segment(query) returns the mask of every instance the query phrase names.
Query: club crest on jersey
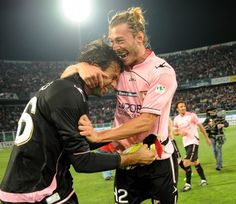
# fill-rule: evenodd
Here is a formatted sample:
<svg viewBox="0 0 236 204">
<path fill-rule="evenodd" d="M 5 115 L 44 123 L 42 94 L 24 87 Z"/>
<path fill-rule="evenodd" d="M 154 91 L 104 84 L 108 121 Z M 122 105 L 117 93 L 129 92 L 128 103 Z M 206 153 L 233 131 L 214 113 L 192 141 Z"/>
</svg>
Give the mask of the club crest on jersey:
<svg viewBox="0 0 236 204">
<path fill-rule="evenodd" d="M 163 94 L 165 91 L 166 87 L 160 84 L 158 84 L 155 91 L 159 94 Z"/>
</svg>

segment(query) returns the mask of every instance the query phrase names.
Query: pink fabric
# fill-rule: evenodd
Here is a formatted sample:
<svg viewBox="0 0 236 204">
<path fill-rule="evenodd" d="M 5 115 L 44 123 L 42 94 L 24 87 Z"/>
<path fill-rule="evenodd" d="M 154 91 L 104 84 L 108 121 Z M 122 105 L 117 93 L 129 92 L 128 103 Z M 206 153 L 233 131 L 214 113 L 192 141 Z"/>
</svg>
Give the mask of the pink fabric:
<svg viewBox="0 0 236 204">
<path fill-rule="evenodd" d="M 23 203 L 25 202 L 32 203 L 39 202 L 44 199 L 44 198 L 53 194 L 57 187 L 57 182 L 56 177 L 58 170 L 58 163 L 60 158 L 62 154 L 62 151 L 57 160 L 56 168 L 56 172 L 54 176 L 50 185 L 49 186 L 42 190 L 29 193 L 15 193 L 5 192 L 1 190 L 0 191 L 0 200 L 7 202 L 15 203 L 19 202 Z M 73 194 L 74 193 L 74 189 L 69 195 L 68 197 L 64 199 L 64 201 L 68 200 Z M 58 202 L 61 203 L 62 201 Z"/>
<path fill-rule="evenodd" d="M 71 196 L 75 193 L 74 190 L 66 197 L 66 198 L 54 204 L 60 204 L 64 203 L 68 200 L 69 200 Z"/>
<path fill-rule="evenodd" d="M 117 106 L 116 108 L 114 125 L 115 127 L 119 126 L 133 118 L 137 117 L 142 113 L 150 113 L 160 115 L 160 117 L 156 122 L 155 127 L 147 133 L 140 134 L 133 137 L 115 142 L 114 145 L 118 150 L 122 150 L 127 148 L 134 144 L 142 142 L 145 137 L 150 134 L 156 134 L 160 135 L 162 141 L 166 140 L 168 136 L 168 124 L 171 102 L 174 94 L 177 87 L 176 77 L 175 72 L 171 66 L 166 62 L 163 59 L 159 58 L 152 52 L 146 59 L 143 63 L 136 65 L 129 71 L 124 71 L 121 75 L 118 83 L 117 90 Z M 173 151 L 173 147 L 170 141 L 166 146 L 162 155 L 162 159 L 169 158 Z M 157 67 L 160 65 L 169 66 L 167 67 Z"/>
<path fill-rule="evenodd" d="M 0 198 L 2 201 L 9 202 L 28 202 L 30 203 L 39 202 L 45 198 L 47 196 L 51 195 L 56 188 L 57 186 L 56 176 L 54 176 L 52 181 L 50 185 L 46 188 L 40 191 L 33 192 L 29 193 L 13 193 L 5 192 L 0 190 Z"/>
<path fill-rule="evenodd" d="M 187 112 L 183 116 L 179 115 L 174 118 L 174 122 L 173 123 L 174 129 L 178 129 L 184 132 L 185 133 L 183 136 L 183 143 L 184 147 L 189 146 L 187 145 L 194 144 L 199 145 L 199 136 L 197 128 L 197 126 L 200 122 L 196 114 L 195 113 Z"/>
</svg>

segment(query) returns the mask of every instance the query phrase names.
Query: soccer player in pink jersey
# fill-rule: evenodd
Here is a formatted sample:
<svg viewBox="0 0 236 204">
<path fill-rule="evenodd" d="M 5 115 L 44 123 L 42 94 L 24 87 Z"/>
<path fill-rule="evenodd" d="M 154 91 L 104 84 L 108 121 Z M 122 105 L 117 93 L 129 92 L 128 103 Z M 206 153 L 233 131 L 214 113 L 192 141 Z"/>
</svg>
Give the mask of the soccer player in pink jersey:
<svg viewBox="0 0 236 204">
<path fill-rule="evenodd" d="M 125 11 L 116 13 L 109 22 L 109 33 L 108 38 L 112 47 L 120 57 L 126 66 L 125 71 L 121 74 L 116 88 L 117 92 L 117 102 L 114 125 L 115 128 L 99 132 L 94 131 L 91 123 L 86 116 L 81 117 L 79 124 L 80 134 L 86 136 L 90 141 L 97 142 L 106 142 L 115 141 L 113 144 L 118 152 L 132 152 L 144 141 L 148 143 L 155 143 L 155 145 L 148 144 L 158 152 L 158 158 L 151 165 L 141 166 L 133 166 L 128 169 L 117 169 L 116 172 L 114 190 L 115 204 L 123 203 L 138 204 L 147 199 L 158 200 L 163 204 L 173 204 L 177 202 L 177 187 L 176 189 L 177 173 L 174 165 L 178 165 L 173 153 L 174 149 L 171 141 L 168 135 L 168 124 L 171 102 L 177 86 L 175 71 L 166 61 L 156 56 L 154 52 L 148 49 L 148 40 L 145 26 L 146 22 L 141 7 L 135 7 Z M 96 74 L 87 64 L 80 64 L 68 68 L 62 76 L 78 71 L 80 75 L 88 85 L 95 86 L 102 83 L 102 74 L 99 70 Z M 151 142 L 153 135 L 158 135 L 158 137 L 154 136 L 154 141 Z"/>
<path fill-rule="evenodd" d="M 191 190 L 191 177 L 192 173 L 191 166 L 191 162 L 192 162 L 196 169 L 201 179 L 201 181 L 200 186 L 204 186 L 208 184 L 202 167 L 198 158 L 199 136 L 198 131 L 198 127 L 205 137 L 206 141 L 210 146 L 211 142 L 204 128 L 195 113 L 187 112 L 186 110 L 186 106 L 185 102 L 181 100 L 176 103 L 176 110 L 178 111 L 179 115 L 174 118 L 174 128 L 173 133 L 176 135 L 181 135 L 183 139 L 183 144 L 185 148 L 186 152 L 186 157 L 185 157 L 183 162 L 184 166 L 186 169 L 186 182 L 183 188 L 182 187 L 182 192 L 185 192 Z"/>
</svg>

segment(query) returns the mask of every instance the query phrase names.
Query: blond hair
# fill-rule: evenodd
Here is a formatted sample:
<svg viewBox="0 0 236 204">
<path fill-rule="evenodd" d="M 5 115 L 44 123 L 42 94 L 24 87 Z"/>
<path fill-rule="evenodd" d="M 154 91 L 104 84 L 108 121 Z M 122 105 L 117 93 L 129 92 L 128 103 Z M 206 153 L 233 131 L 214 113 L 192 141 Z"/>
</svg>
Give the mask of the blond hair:
<svg viewBox="0 0 236 204">
<path fill-rule="evenodd" d="M 148 42 L 148 38 L 147 36 L 145 27 L 146 23 L 141 7 L 131 7 L 125 11 L 121 11 L 116 13 L 111 19 L 112 20 L 108 20 L 109 24 L 109 28 L 111 28 L 121 24 L 126 23 L 134 36 L 139 32 L 143 32 L 144 34 L 144 45 L 147 47 L 149 43 Z"/>
</svg>

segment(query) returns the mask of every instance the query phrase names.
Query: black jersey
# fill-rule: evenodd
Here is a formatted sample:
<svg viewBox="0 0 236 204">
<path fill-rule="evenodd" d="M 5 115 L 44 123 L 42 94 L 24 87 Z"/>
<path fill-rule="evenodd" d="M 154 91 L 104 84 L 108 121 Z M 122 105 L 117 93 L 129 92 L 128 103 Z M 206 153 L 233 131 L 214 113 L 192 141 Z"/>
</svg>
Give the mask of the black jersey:
<svg viewBox="0 0 236 204">
<path fill-rule="evenodd" d="M 113 169 L 119 166 L 120 158 L 118 154 L 99 154 L 92 152 L 86 138 L 81 136 L 78 131 L 78 121 L 81 115 L 88 113 L 87 96 L 84 91 L 83 82 L 77 74 L 73 76 L 65 79 L 56 80 L 42 87 L 27 105 L 19 121 L 15 142 L 5 174 L 1 184 L 0 196 L 0 200 L 13 203 L 16 202 L 28 203 L 26 202 L 52 203 L 59 201 L 66 201 L 73 194 L 72 181 L 72 177 L 69 171 L 71 163 L 77 172 L 92 172 Z"/>
</svg>

